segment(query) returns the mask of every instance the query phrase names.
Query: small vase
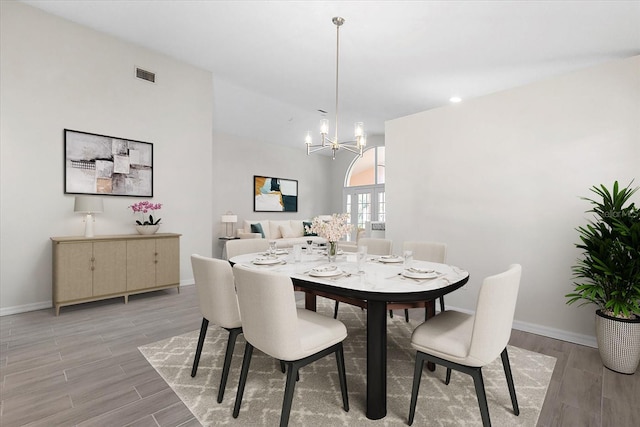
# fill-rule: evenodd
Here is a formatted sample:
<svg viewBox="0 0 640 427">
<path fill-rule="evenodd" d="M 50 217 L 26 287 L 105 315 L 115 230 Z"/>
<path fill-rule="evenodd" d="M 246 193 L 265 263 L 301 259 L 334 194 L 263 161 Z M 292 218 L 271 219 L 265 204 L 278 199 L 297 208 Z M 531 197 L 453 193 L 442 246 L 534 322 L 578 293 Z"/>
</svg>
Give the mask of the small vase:
<svg viewBox="0 0 640 427">
<path fill-rule="evenodd" d="M 331 263 L 336 261 L 337 252 L 337 248 L 338 246 L 337 242 L 328 242 L 327 254 L 328 256 L 329 262 Z"/>
<path fill-rule="evenodd" d="M 157 225 L 136 225 L 135 227 L 139 234 L 147 235 L 154 234 L 158 231 L 160 224 L 155 224 Z"/>
</svg>

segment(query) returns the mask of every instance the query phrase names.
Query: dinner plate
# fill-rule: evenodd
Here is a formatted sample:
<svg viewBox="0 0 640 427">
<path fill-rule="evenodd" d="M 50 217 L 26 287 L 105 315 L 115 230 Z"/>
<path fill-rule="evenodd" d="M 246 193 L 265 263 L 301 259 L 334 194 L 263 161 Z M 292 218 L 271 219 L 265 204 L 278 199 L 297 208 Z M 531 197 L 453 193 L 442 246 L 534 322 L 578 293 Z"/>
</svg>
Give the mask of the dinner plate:
<svg viewBox="0 0 640 427">
<path fill-rule="evenodd" d="M 257 258 L 252 261 L 252 263 L 258 265 L 272 265 L 281 263 L 285 262 L 281 259 L 275 258 Z"/>
<path fill-rule="evenodd" d="M 439 274 L 433 270 L 422 271 L 415 271 L 416 269 L 412 270 L 410 269 L 408 270 L 404 270 L 402 273 L 403 276 L 414 279 L 427 279 L 436 278 Z"/>
<path fill-rule="evenodd" d="M 309 276 L 320 277 L 329 277 L 338 275 L 342 274 L 342 270 L 333 265 L 325 265 L 327 266 L 322 266 L 314 268 L 309 271 Z"/>
<path fill-rule="evenodd" d="M 378 261 L 385 263 L 397 263 L 404 262 L 404 260 L 402 257 L 394 255 L 390 255 L 392 256 L 382 256 L 378 258 Z"/>
</svg>

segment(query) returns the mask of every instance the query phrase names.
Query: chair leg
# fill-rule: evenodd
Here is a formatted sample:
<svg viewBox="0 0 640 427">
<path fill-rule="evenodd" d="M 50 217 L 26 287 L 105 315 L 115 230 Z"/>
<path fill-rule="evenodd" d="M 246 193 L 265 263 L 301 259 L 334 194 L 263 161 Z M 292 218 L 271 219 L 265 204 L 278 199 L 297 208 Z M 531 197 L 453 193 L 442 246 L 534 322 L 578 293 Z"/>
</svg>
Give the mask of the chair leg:
<svg viewBox="0 0 640 427">
<path fill-rule="evenodd" d="M 297 376 L 298 372 L 298 367 L 295 363 L 287 362 L 286 365 L 288 365 L 285 391 L 280 421 L 280 427 L 284 427 L 288 426 L 288 423 L 291 409 L 295 386 L 296 381 L 295 380 L 294 371 Z"/>
<path fill-rule="evenodd" d="M 223 399 L 224 393 L 229 372 L 234 349 L 236 340 L 238 335 L 242 332 L 242 328 L 234 328 L 229 330 L 229 335 L 226 350 L 223 366 L 223 369 L 218 393 L 217 402 L 221 403 Z"/>
<path fill-rule="evenodd" d="M 339 303 L 338 301 L 335 301 L 334 310 L 334 319 L 337 319 Z"/>
<path fill-rule="evenodd" d="M 250 364 L 253 350 L 253 346 L 248 342 L 246 342 L 241 372 L 236 397 L 235 403 L 233 411 L 233 419 L 238 417 L 242 399 Z"/>
<path fill-rule="evenodd" d="M 393 318 L 393 312 L 394 311 L 390 310 L 389 311 L 390 318 Z"/>
<path fill-rule="evenodd" d="M 469 372 L 473 379 L 482 420 L 483 424 L 483 427 L 490 427 L 491 423 L 489 415 L 489 411 L 486 396 L 481 368 L 477 368 L 472 370 Z"/>
<path fill-rule="evenodd" d="M 409 320 L 409 314 L 408 309 L 404 309 L 405 319 L 405 320 L 408 324 Z"/>
<path fill-rule="evenodd" d="M 339 347 L 336 351 L 336 358 L 339 377 L 344 409 L 347 413 L 349 410 L 349 406 L 347 389 L 346 376 L 346 372 L 345 368 L 343 347 L 341 342 Z"/>
<path fill-rule="evenodd" d="M 201 354 L 209 323 L 208 319 L 203 317 L 201 325 L 201 329 L 200 331 L 199 338 L 195 355 L 191 375 L 193 377 L 195 377 L 197 370 Z"/>
<path fill-rule="evenodd" d="M 447 368 L 446 373 L 445 385 L 449 385 L 451 377 L 451 368 Z"/>
<path fill-rule="evenodd" d="M 415 411 L 420 384 L 424 363 L 424 358 L 421 352 L 417 352 L 416 357 L 413 382 L 412 391 L 408 421 L 408 425 L 412 425 L 414 420 Z"/>
<path fill-rule="evenodd" d="M 519 414 L 519 407 L 517 401 L 516 393 L 514 384 L 508 356 L 506 347 L 501 354 L 501 358 L 507 382 L 510 394 L 514 413 L 517 417 Z"/>
<path fill-rule="evenodd" d="M 439 299 L 440 303 L 440 311 L 443 312 L 445 311 L 445 307 L 444 298 L 442 295 Z"/>
</svg>

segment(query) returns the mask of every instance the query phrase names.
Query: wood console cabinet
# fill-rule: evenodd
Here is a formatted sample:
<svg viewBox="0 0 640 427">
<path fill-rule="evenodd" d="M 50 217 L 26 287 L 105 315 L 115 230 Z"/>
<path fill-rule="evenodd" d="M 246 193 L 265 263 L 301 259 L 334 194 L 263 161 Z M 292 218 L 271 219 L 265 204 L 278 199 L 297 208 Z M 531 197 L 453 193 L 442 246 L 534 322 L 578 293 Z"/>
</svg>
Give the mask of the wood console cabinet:
<svg viewBox="0 0 640 427">
<path fill-rule="evenodd" d="M 53 251 L 53 303 L 57 316 L 62 306 L 122 296 L 127 304 L 129 295 L 139 293 L 174 287 L 179 291 L 180 274 L 179 247 L 180 234 L 168 233 L 160 233 L 151 235 L 121 235 L 97 236 L 92 238 L 78 237 L 52 237 Z"/>
</svg>

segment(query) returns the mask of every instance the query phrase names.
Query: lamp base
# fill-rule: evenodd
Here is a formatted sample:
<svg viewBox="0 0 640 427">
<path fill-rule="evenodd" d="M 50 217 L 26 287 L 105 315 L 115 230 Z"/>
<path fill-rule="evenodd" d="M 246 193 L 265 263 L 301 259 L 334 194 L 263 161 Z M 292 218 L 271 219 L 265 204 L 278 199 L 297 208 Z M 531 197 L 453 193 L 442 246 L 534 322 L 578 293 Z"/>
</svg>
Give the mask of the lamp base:
<svg viewBox="0 0 640 427">
<path fill-rule="evenodd" d="M 94 237 L 94 233 L 93 228 L 94 219 L 91 213 L 88 213 L 85 218 L 85 237 Z"/>
</svg>

